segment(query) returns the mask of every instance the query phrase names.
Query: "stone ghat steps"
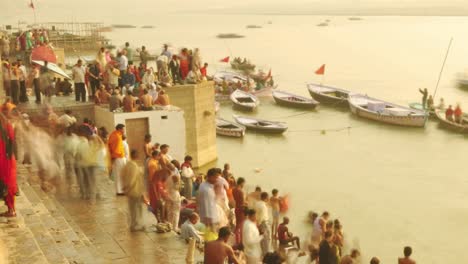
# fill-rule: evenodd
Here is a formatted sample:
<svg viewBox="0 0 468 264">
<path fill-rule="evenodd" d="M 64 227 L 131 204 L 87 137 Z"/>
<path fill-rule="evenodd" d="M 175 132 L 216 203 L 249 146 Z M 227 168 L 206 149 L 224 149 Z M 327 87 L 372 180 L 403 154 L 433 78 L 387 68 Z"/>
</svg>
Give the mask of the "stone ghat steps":
<svg viewBox="0 0 468 264">
<path fill-rule="evenodd" d="M 38 184 L 32 182 L 28 182 L 26 177 L 29 177 L 33 172 L 23 166 L 18 166 L 18 184 L 20 191 L 20 195 L 16 199 L 17 218 L 3 219 L 0 236 L 8 248 L 9 254 L 7 263 L 105 263 L 104 258 L 101 257 L 98 251 L 76 223 L 72 219 L 67 213 L 65 209 L 52 197 L 43 191 Z"/>
<path fill-rule="evenodd" d="M 18 181 L 21 195 L 17 197 L 17 218 L 13 219 L 6 223 L 1 223 L 5 218 L 0 218 L 0 239 L 6 243 L 10 254 L 8 263 L 20 264 L 27 263 L 113 263 L 123 264 L 144 263 L 173 264 L 185 263 L 186 243 L 173 232 L 158 234 L 151 226 L 156 223 L 153 215 L 145 210 L 143 212 L 143 223 L 148 229 L 144 232 L 130 232 L 128 225 L 128 208 L 126 196 L 116 196 L 114 182 L 104 173 L 98 177 L 98 182 L 100 198 L 93 204 L 88 201 L 80 199 L 77 187 L 70 190 L 66 188 L 59 189 L 55 194 L 44 192 L 40 187 L 35 170 L 18 165 Z M 204 257 L 198 252 L 195 257 L 196 263 Z"/>
</svg>

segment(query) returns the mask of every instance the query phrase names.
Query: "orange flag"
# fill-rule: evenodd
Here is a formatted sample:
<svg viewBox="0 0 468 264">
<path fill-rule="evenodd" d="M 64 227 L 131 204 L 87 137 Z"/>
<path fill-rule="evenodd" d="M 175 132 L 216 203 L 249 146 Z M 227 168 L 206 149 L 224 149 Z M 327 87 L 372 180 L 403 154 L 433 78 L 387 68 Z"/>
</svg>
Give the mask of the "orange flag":
<svg viewBox="0 0 468 264">
<path fill-rule="evenodd" d="M 220 60 L 220 62 L 223 62 L 228 63 L 230 58 L 229 56 L 227 57 L 226 57 Z"/>
<path fill-rule="evenodd" d="M 325 71 L 325 64 L 323 64 L 319 69 L 315 71 L 315 74 L 320 75 L 324 75 Z"/>
</svg>

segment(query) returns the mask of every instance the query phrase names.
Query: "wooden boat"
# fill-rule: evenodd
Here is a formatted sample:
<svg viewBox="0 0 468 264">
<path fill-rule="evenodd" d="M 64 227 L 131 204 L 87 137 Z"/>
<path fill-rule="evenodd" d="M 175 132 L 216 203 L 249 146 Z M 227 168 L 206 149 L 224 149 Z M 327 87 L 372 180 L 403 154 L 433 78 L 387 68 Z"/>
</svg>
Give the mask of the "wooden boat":
<svg viewBox="0 0 468 264">
<path fill-rule="evenodd" d="M 412 110 L 413 109 L 423 111 L 425 111 L 429 113 L 430 117 L 435 117 L 435 110 L 433 109 L 424 109 L 421 103 L 413 102 L 415 103 L 410 103 L 409 106 Z"/>
<path fill-rule="evenodd" d="M 254 90 L 250 92 L 248 92 L 258 98 L 271 97 L 273 89 L 277 88 L 276 87 L 267 86 L 269 87 L 265 87 L 259 90 Z M 215 96 L 215 101 L 222 102 L 231 100 L 230 99 L 230 95 L 228 94 L 220 93 L 216 93 Z"/>
<path fill-rule="evenodd" d="M 439 124 L 443 127 L 458 133 L 468 134 L 468 114 L 464 114 L 462 119 L 462 123 L 457 123 L 453 121 L 447 120 L 445 117 L 445 111 L 443 110 L 437 109 L 439 110 L 435 110 L 435 114 L 439 121 Z"/>
<path fill-rule="evenodd" d="M 244 38 L 245 36 L 239 34 L 233 33 L 222 33 L 224 34 L 219 34 L 215 37 L 219 38 L 223 38 L 221 39 L 228 38 Z"/>
<path fill-rule="evenodd" d="M 348 105 L 347 99 L 349 98 L 350 91 L 344 89 L 317 84 L 313 83 L 309 83 L 307 86 L 310 94 L 313 98 L 321 103 L 330 105 L 335 106 L 342 106 L 347 107 Z"/>
<path fill-rule="evenodd" d="M 381 122 L 395 125 L 415 127 L 424 127 L 428 117 L 428 114 L 424 111 L 417 110 L 387 102 L 364 95 L 356 94 L 351 94 L 348 99 L 350 108 L 352 113 L 358 116 Z"/>
<path fill-rule="evenodd" d="M 276 91 L 272 91 L 272 95 L 276 103 L 280 105 L 291 107 L 306 108 L 315 109 L 320 103 L 314 99 L 308 98 L 302 96 L 296 95 L 284 91 L 274 90 Z"/>
<path fill-rule="evenodd" d="M 216 131 L 217 135 L 227 136 L 234 137 L 244 137 L 246 128 L 245 127 L 233 122 L 220 118 L 216 118 Z"/>
<path fill-rule="evenodd" d="M 239 90 L 235 90 L 230 96 L 230 100 L 233 102 L 234 106 L 242 110 L 252 111 L 257 108 L 258 104 L 259 106 L 259 101 L 257 97 L 249 93 Z"/>
<path fill-rule="evenodd" d="M 288 128 L 287 124 L 283 122 L 270 121 L 249 117 L 234 115 L 233 116 L 237 123 L 238 123 L 246 127 L 247 129 L 254 130 L 267 133 L 273 133 L 280 134 L 285 132 Z"/>
<path fill-rule="evenodd" d="M 241 71 L 249 71 L 251 72 L 255 70 L 256 65 L 247 63 L 245 63 L 231 62 L 231 65 L 232 69 L 238 70 Z"/>
</svg>

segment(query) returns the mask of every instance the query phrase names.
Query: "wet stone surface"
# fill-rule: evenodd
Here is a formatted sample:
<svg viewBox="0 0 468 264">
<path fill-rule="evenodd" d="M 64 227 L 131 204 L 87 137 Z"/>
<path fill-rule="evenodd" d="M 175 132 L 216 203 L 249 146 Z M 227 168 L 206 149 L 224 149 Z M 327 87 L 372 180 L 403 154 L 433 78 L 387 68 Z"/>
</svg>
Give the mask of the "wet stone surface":
<svg viewBox="0 0 468 264">
<path fill-rule="evenodd" d="M 144 222 L 147 229 L 143 232 L 130 232 L 128 225 L 128 208 L 126 197 L 115 196 L 114 184 L 103 174 L 99 181 L 100 197 L 94 204 L 80 199 L 76 188 L 71 191 L 58 189 L 56 193 L 52 194 L 43 192 L 37 181 L 25 181 L 31 179 L 37 178 L 33 169 L 20 166 L 18 170 L 18 183 L 21 195 L 17 197 L 16 204 L 18 215 L 16 219 L 0 218 L 0 239 L 8 250 L 8 263 L 143 263 L 174 264 L 185 263 L 186 244 L 173 232 L 162 234 L 155 233 L 151 227 L 156 221 L 150 212 L 144 211 Z M 201 257 L 198 252 L 195 259 L 199 261 Z M 5 207 L 1 206 L 0 211 L 6 211 Z"/>
</svg>

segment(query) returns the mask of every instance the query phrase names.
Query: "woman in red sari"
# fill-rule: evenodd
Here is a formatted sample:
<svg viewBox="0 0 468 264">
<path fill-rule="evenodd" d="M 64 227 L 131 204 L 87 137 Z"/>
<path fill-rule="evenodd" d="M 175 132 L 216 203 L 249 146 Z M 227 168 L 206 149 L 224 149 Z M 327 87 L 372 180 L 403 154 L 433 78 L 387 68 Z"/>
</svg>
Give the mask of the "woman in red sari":
<svg viewBox="0 0 468 264">
<path fill-rule="evenodd" d="M 14 154 L 14 130 L 12 125 L 4 115 L 0 113 L 0 180 L 5 188 L 4 192 L 1 194 L 5 201 L 8 211 L 1 214 L 1 216 L 8 217 L 16 217 L 15 205 L 14 199 L 17 192 L 16 173 L 16 160 Z"/>
<path fill-rule="evenodd" d="M 166 179 L 170 176 L 171 170 L 171 165 L 167 164 L 161 156 L 159 151 L 153 151 L 152 157 L 148 162 L 148 189 L 149 203 L 159 224 L 166 221 L 166 214 L 164 210 L 164 200 L 167 196 L 167 192 L 165 186 Z"/>
</svg>

